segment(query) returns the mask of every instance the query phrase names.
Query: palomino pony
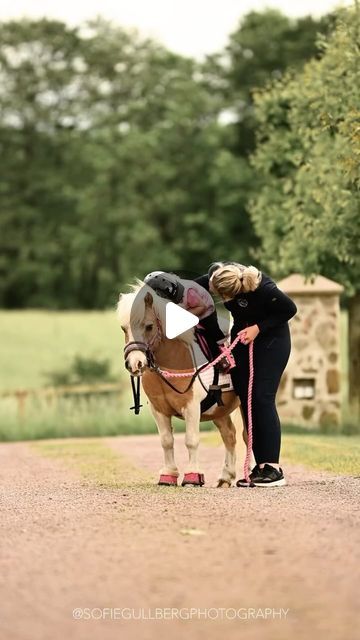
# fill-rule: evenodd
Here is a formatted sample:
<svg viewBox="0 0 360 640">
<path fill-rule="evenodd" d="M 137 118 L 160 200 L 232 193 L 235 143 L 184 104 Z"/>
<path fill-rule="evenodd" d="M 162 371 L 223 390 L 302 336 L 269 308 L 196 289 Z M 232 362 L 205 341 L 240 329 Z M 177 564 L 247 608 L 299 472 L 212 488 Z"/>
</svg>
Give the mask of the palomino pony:
<svg viewBox="0 0 360 640">
<path fill-rule="evenodd" d="M 125 365 L 132 376 L 142 376 L 143 388 L 150 404 L 150 408 L 156 422 L 164 455 L 164 465 L 161 469 L 159 484 L 166 485 L 176 485 L 179 472 L 174 457 L 174 443 L 172 423 L 172 416 L 183 418 L 186 424 L 185 444 L 188 450 L 189 459 L 182 484 L 202 485 L 205 481 L 198 462 L 198 450 L 200 435 L 200 422 L 212 420 L 219 430 L 225 447 L 225 460 L 218 482 L 217 487 L 229 487 L 236 475 L 236 431 L 234 421 L 242 425 L 238 398 L 233 390 L 222 391 L 222 407 L 216 404 L 201 414 L 200 402 L 207 396 L 207 392 L 198 376 L 188 389 L 195 364 L 193 356 L 195 342 L 194 331 L 190 330 L 173 339 L 168 339 L 165 334 L 165 312 L 166 302 L 145 284 L 138 282 L 132 292 L 120 295 L 117 310 L 118 317 L 125 335 Z M 187 377 L 171 378 L 170 386 L 160 371 L 188 373 Z"/>
</svg>

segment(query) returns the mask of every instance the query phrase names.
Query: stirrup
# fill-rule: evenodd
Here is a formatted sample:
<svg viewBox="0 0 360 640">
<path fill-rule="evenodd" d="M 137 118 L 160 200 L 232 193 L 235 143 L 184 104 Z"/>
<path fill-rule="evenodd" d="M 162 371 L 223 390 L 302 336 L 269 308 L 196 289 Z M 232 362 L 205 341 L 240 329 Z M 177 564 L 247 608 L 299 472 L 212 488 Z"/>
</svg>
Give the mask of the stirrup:
<svg viewBox="0 0 360 640">
<path fill-rule="evenodd" d="M 225 383 L 223 384 L 212 384 L 209 386 L 209 390 L 213 395 L 214 399 L 218 406 L 224 406 L 224 403 L 222 399 L 222 391 L 230 386 L 229 384 Z"/>
</svg>

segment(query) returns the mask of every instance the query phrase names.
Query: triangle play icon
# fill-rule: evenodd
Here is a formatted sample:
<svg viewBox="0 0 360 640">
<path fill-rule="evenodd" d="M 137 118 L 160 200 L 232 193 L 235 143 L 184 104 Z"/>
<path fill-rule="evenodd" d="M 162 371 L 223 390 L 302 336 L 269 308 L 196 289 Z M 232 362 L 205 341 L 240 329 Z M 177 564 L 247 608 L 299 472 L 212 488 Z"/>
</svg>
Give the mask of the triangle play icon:
<svg viewBox="0 0 360 640">
<path fill-rule="evenodd" d="M 198 324 L 199 318 L 190 312 L 185 310 L 172 302 L 168 302 L 166 305 L 165 333 L 167 338 L 171 339 L 175 338 Z"/>
</svg>

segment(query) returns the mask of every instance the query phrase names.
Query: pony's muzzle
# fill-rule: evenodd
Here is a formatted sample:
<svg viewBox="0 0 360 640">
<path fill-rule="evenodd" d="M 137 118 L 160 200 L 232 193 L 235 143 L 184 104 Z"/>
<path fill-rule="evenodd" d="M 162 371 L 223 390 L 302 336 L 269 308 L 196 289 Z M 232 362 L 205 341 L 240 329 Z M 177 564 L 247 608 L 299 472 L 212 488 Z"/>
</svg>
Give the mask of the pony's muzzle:
<svg viewBox="0 0 360 640">
<path fill-rule="evenodd" d="M 136 354 L 137 353 L 133 352 L 126 358 L 125 362 L 125 366 L 131 375 L 141 375 L 145 368 L 147 363 L 146 358 L 140 353 Z"/>
<path fill-rule="evenodd" d="M 136 376 L 141 374 L 144 368 L 144 367 L 139 360 L 138 363 L 136 363 L 135 367 L 128 362 L 125 363 L 126 368 L 129 372 L 131 375 Z"/>
<path fill-rule="evenodd" d="M 124 350 L 124 354 L 125 366 L 131 375 L 140 375 L 146 367 L 147 363 L 147 347 L 146 343 L 135 341 L 131 341 L 125 345 Z"/>
</svg>

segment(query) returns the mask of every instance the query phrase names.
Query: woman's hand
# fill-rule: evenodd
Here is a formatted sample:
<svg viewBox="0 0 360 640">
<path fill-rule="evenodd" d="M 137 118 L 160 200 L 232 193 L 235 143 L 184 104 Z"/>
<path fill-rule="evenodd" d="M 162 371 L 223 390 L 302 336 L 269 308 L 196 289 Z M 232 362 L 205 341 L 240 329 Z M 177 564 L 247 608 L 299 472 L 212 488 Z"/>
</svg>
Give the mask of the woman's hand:
<svg viewBox="0 0 360 640">
<path fill-rule="evenodd" d="M 248 344 L 251 342 L 256 338 L 260 331 L 258 325 L 254 325 L 247 327 L 240 332 L 240 341 L 244 344 Z"/>
</svg>

